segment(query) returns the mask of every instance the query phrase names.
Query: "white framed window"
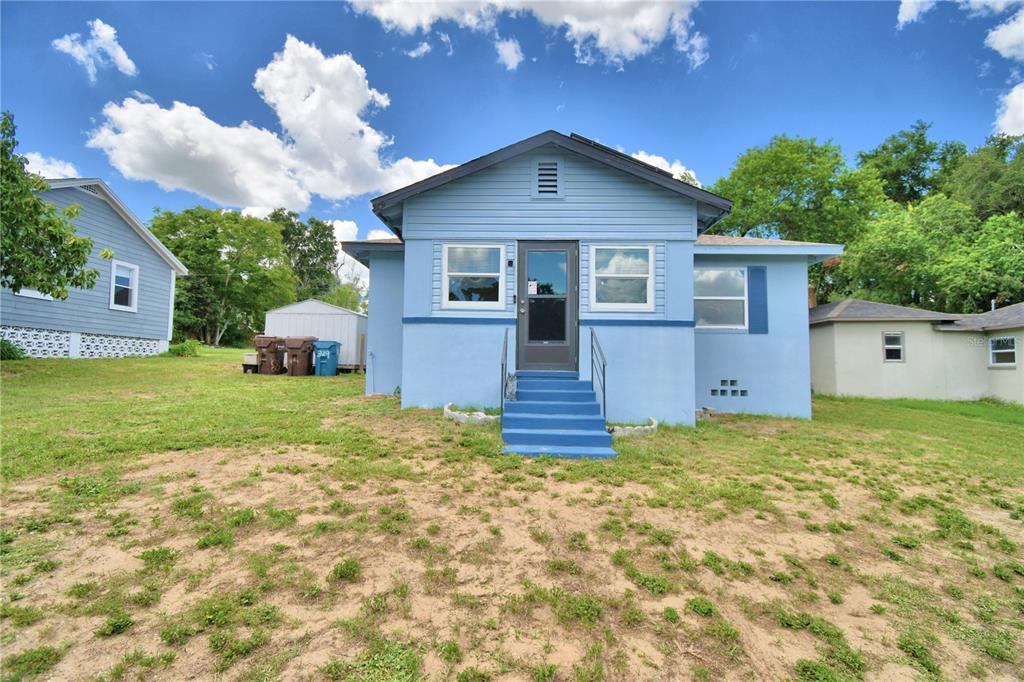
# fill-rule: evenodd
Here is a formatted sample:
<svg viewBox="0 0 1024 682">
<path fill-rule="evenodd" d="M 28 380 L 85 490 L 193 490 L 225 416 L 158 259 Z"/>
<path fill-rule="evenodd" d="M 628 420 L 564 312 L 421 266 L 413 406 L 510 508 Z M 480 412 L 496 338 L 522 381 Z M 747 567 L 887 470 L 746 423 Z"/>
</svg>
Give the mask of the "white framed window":
<svg viewBox="0 0 1024 682">
<path fill-rule="evenodd" d="M 501 310 L 505 309 L 505 281 L 503 266 L 505 259 L 504 245 L 482 244 L 445 244 L 443 248 L 442 267 L 442 307 L 452 309 Z"/>
<path fill-rule="evenodd" d="M 137 312 L 137 303 L 139 288 L 139 266 L 116 260 L 111 260 L 111 279 L 109 305 L 109 309 L 131 312 Z"/>
<path fill-rule="evenodd" d="M 718 329 L 748 329 L 748 274 L 746 267 L 701 267 L 694 269 L 694 316 L 696 327 Z"/>
<path fill-rule="evenodd" d="M 30 298 L 48 301 L 54 301 L 53 297 L 49 294 L 45 294 L 33 288 L 23 287 L 14 295 Z"/>
<path fill-rule="evenodd" d="M 543 158 L 533 161 L 532 197 L 541 199 L 558 198 L 564 196 L 563 190 L 562 165 L 560 160 L 556 158 Z"/>
<path fill-rule="evenodd" d="M 989 347 L 990 357 L 989 364 L 992 366 L 1011 366 L 1016 365 L 1016 337 L 1010 336 L 1005 337 L 994 337 L 989 339 Z"/>
<path fill-rule="evenodd" d="M 592 311 L 647 312 L 654 310 L 654 247 L 650 245 L 602 245 L 592 244 L 590 255 L 590 307 Z"/>
<path fill-rule="evenodd" d="M 886 362 L 903 362 L 905 359 L 905 337 L 903 332 L 883 332 L 882 339 L 883 360 Z"/>
</svg>

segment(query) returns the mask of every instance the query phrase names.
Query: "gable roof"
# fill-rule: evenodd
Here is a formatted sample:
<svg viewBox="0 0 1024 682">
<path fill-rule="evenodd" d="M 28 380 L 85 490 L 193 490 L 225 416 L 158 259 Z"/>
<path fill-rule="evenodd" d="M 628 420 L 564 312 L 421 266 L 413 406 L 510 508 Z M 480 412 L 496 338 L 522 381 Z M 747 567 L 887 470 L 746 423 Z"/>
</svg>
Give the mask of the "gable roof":
<svg viewBox="0 0 1024 682">
<path fill-rule="evenodd" d="M 105 200 L 122 219 L 173 269 L 180 275 L 184 276 L 188 274 L 188 270 L 173 254 L 127 207 L 113 192 L 105 182 L 98 178 L 65 178 L 63 179 L 45 179 L 51 189 L 57 189 L 71 187 L 83 189 L 89 191 Z"/>
<path fill-rule="evenodd" d="M 953 331 L 985 331 L 1024 327 L 1024 302 L 978 314 L 965 314 L 950 325 L 944 325 L 944 328 Z"/>
<path fill-rule="evenodd" d="M 304 312 L 307 314 L 338 314 L 340 313 L 351 314 L 365 317 L 366 315 L 357 311 L 327 303 L 318 299 L 310 298 L 273 309 L 267 311 L 267 314 L 285 312 Z M 306 308 L 310 310 L 302 311 L 301 308 Z"/>
<path fill-rule="evenodd" d="M 395 234 L 401 236 L 401 223 L 390 213 L 405 200 L 504 161 L 546 145 L 552 145 L 581 155 L 707 205 L 716 210 L 718 214 L 704 226 L 704 230 L 731 210 L 732 202 L 711 192 L 676 179 L 666 171 L 633 158 L 621 152 L 574 133 L 568 136 L 553 130 L 548 130 L 462 164 L 453 168 L 373 199 L 371 203 L 373 211 Z"/>
<path fill-rule="evenodd" d="M 914 308 L 851 298 L 839 302 L 816 306 L 809 311 L 809 321 L 811 325 L 829 322 L 862 321 L 917 321 L 936 322 L 957 320 L 960 316 Z"/>
</svg>

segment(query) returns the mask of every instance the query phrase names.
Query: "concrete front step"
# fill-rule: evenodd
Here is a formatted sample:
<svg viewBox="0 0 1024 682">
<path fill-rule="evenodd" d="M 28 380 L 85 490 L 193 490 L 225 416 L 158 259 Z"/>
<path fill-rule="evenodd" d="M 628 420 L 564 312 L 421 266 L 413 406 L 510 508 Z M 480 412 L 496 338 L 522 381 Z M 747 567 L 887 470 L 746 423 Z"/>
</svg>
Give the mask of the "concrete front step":
<svg viewBox="0 0 1024 682">
<path fill-rule="evenodd" d="M 615 457 L 617 453 L 610 447 L 551 446 L 543 445 L 510 445 L 504 448 L 503 452 L 507 454 L 517 454 L 529 456 L 542 456 L 546 455 L 574 459 L 605 459 Z"/>
<path fill-rule="evenodd" d="M 604 430 L 606 426 L 605 420 L 599 413 L 585 414 L 576 413 L 554 414 L 543 412 L 506 412 L 502 420 L 502 427 L 512 429 L 537 429 Z"/>
<path fill-rule="evenodd" d="M 611 435 L 605 430 L 601 429 L 579 430 L 568 429 L 502 428 L 502 435 L 504 442 L 509 445 L 535 445 L 560 446 L 611 447 Z"/>
<path fill-rule="evenodd" d="M 600 415 L 600 405 L 594 400 L 590 402 L 564 401 L 539 401 L 515 400 L 505 402 L 505 415 L 510 416 L 514 414 L 527 413 L 591 415 Z"/>
</svg>

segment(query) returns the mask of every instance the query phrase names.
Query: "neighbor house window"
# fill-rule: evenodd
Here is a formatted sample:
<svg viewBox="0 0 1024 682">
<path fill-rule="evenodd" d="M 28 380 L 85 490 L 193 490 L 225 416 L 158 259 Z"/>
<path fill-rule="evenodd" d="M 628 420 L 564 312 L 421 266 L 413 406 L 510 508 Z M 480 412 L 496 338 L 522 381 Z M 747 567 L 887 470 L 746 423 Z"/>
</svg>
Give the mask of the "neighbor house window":
<svg viewBox="0 0 1024 682">
<path fill-rule="evenodd" d="M 26 287 L 22 287 L 15 295 L 24 297 L 50 301 L 54 300 L 51 295 L 42 293 L 35 289 Z"/>
<path fill-rule="evenodd" d="M 903 332 L 883 332 L 883 359 L 887 362 L 900 362 L 904 361 L 904 336 Z"/>
<path fill-rule="evenodd" d="M 604 246 L 592 245 L 591 250 L 591 278 L 590 297 L 591 309 L 595 311 L 654 311 L 654 281 L 653 272 L 654 250 L 651 245 L 631 246 Z"/>
<path fill-rule="evenodd" d="M 696 327 L 745 329 L 747 325 L 747 268 L 739 268 L 694 268 L 694 314 Z"/>
<path fill-rule="evenodd" d="M 1003 366 L 1016 364 L 1016 337 L 989 338 L 990 356 L 990 365 L 998 365 Z"/>
<path fill-rule="evenodd" d="M 117 310 L 136 312 L 139 286 L 139 266 L 114 260 L 111 265 L 112 271 L 109 308 Z"/>
<path fill-rule="evenodd" d="M 499 245 L 465 245 L 445 244 L 443 252 L 443 278 L 442 305 L 446 308 L 503 309 L 505 298 L 505 285 L 502 273 L 502 266 L 504 259 L 504 247 Z"/>
</svg>

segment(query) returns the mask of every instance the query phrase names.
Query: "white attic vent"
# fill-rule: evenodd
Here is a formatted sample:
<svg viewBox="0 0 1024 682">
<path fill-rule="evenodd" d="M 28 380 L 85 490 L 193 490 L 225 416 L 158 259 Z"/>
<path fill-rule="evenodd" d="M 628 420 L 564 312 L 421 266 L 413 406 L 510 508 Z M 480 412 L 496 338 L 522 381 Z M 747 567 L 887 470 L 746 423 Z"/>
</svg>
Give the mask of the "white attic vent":
<svg viewBox="0 0 1024 682">
<path fill-rule="evenodd" d="M 100 196 L 96 185 L 83 185 L 79 187 L 84 191 L 86 191 L 98 196 Z"/>
<path fill-rule="evenodd" d="M 534 165 L 535 173 L 535 180 L 533 196 L 539 198 L 556 198 L 562 196 L 561 188 L 560 167 L 560 161 L 552 159 L 537 160 Z"/>
</svg>

